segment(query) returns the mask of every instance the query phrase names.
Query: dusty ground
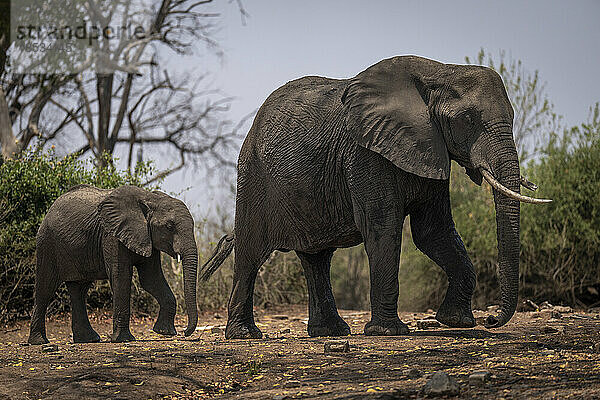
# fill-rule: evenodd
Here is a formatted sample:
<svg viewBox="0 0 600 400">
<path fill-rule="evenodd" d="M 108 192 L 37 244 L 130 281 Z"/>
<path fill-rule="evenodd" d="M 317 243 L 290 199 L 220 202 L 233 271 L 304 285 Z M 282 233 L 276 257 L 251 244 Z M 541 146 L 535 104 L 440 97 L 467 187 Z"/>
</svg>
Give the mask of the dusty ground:
<svg viewBox="0 0 600 400">
<path fill-rule="evenodd" d="M 593 346 L 599 341 L 600 322 L 598 313 L 564 313 L 560 319 L 551 318 L 551 312 L 534 312 L 518 313 L 509 324 L 499 330 L 489 331 L 480 327 L 468 330 L 439 327 L 424 330 L 411 323 L 411 335 L 401 337 L 366 337 L 359 334 L 369 317 L 369 313 L 346 311 L 339 312 L 351 326 L 353 335 L 347 338 L 352 347 L 349 353 L 324 353 L 325 338 L 308 338 L 306 331 L 306 311 L 304 307 L 257 312 L 258 325 L 269 338 L 249 341 L 225 341 L 223 332 L 210 326 L 221 327 L 225 324 L 224 313 L 202 315 L 199 326 L 203 328 L 189 339 L 181 337 L 166 339 L 150 331 L 153 319 L 135 319 L 131 330 L 139 341 L 126 344 L 106 343 L 111 327 L 110 314 L 101 313 L 93 316 L 92 324 L 102 336 L 103 344 L 71 344 L 69 315 L 50 320 L 47 327 L 50 342 L 58 345 L 58 352 L 44 353 L 39 346 L 24 346 L 27 336 L 28 322 L 0 328 L 0 399 L 75 399 L 106 398 L 118 399 L 207 398 L 215 397 L 253 399 L 314 398 L 421 398 L 421 390 L 431 372 L 444 371 L 456 378 L 461 387 L 460 398 L 600 398 L 600 352 Z M 484 387 L 470 387 L 468 377 L 472 372 L 490 371 L 491 377 Z M 402 313 L 401 318 L 408 323 L 432 314 Z M 549 327 L 564 328 L 564 332 L 552 333 Z M 185 321 L 178 318 L 178 331 L 183 329 Z"/>
</svg>

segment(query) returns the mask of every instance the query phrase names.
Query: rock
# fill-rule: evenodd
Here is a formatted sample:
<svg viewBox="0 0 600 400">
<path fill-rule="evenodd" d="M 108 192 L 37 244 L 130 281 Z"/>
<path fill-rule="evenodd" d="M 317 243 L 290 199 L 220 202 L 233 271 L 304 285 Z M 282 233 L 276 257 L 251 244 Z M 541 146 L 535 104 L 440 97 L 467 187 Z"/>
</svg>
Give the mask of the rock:
<svg viewBox="0 0 600 400">
<path fill-rule="evenodd" d="M 324 351 L 325 353 L 334 352 L 349 352 L 350 350 L 350 346 L 348 341 L 346 340 L 329 340 L 324 343 Z"/>
<path fill-rule="evenodd" d="M 409 378 L 412 379 L 419 378 L 423 376 L 423 373 L 419 370 L 415 368 L 411 368 L 404 371 L 404 375 Z"/>
<path fill-rule="evenodd" d="M 278 394 L 273 396 L 273 400 L 283 400 L 288 398 L 289 397 L 285 394 Z"/>
<path fill-rule="evenodd" d="M 532 301 L 528 299 L 526 299 L 523 303 L 523 308 L 528 311 L 537 311 L 539 310 L 539 306 L 535 303 Z"/>
<path fill-rule="evenodd" d="M 282 320 L 287 320 L 288 318 L 288 316 L 286 315 L 273 315 L 272 317 L 273 319 Z"/>
<path fill-rule="evenodd" d="M 554 306 L 553 311 L 555 311 L 562 314 L 563 313 L 570 313 L 573 311 L 571 307 L 567 306 Z"/>
<path fill-rule="evenodd" d="M 460 388 L 458 384 L 455 379 L 444 372 L 435 372 L 423 387 L 423 394 L 430 396 L 444 396 L 448 395 L 451 396 L 459 394 Z"/>
<path fill-rule="evenodd" d="M 216 319 L 222 319 L 222 316 L 220 314 L 216 313 L 212 316 Z"/>
<path fill-rule="evenodd" d="M 301 386 L 301 382 L 297 380 L 289 380 L 283 384 L 283 387 L 286 388 L 296 388 L 300 386 Z"/>
<path fill-rule="evenodd" d="M 474 386 L 479 386 L 477 387 L 485 386 L 485 384 L 489 381 L 491 374 L 487 371 L 477 371 L 469 375 L 469 385 Z"/>
<path fill-rule="evenodd" d="M 551 349 L 544 349 L 540 351 L 540 354 L 543 355 L 551 355 L 555 354 L 555 350 Z"/>
<path fill-rule="evenodd" d="M 437 320 L 433 319 L 424 319 L 422 320 L 418 320 L 416 321 L 418 330 L 419 329 L 426 330 L 426 329 L 431 328 L 441 327 L 441 325 Z"/>
<path fill-rule="evenodd" d="M 41 351 L 45 353 L 57 352 L 58 350 L 58 345 L 54 344 L 46 344 L 41 347 Z"/>
<path fill-rule="evenodd" d="M 221 334 L 223 331 L 223 329 L 219 327 L 214 326 L 214 327 L 211 328 L 211 333 L 216 334 Z"/>
<path fill-rule="evenodd" d="M 564 332 L 564 328 L 563 326 L 559 326 L 555 327 L 556 326 L 545 325 L 547 326 L 542 327 L 540 331 L 545 334 L 563 334 Z"/>
<path fill-rule="evenodd" d="M 284 328 L 286 329 L 282 329 L 280 332 L 280 334 L 287 334 L 291 333 L 291 329 L 289 328 Z"/>
</svg>

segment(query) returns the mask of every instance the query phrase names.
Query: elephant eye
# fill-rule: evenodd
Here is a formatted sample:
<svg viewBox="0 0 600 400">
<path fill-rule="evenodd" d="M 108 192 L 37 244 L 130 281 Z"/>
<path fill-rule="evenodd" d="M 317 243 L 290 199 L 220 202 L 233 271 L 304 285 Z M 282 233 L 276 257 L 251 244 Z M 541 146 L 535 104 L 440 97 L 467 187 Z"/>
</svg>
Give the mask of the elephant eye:
<svg viewBox="0 0 600 400">
<path fill-rule="evenodd" d="M 175 229 L 175 225 L 173 221 L 167 221 L 166 226 L 166 228 L 170 231 L 174 231 Z"/>
</svg>

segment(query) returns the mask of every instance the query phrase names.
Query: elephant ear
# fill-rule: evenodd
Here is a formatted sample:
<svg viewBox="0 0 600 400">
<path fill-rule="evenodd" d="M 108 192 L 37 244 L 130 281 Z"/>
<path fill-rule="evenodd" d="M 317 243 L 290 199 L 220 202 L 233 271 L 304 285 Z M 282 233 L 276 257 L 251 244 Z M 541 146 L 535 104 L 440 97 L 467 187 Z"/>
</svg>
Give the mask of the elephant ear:
<svg viewBox="0 0 600 400">
<path fill-rule="evenodd" d="M 443 136 L 432 122 L 426 102 L 427 94 L 419 91 L 424 89 L 423 84 L 414 72 L 416 67 L 414 57 L 397 57 L 384 60 L 370 67 L 351 80 L 342 97 L 342 102 L 347 108 L 346 127 L 360 145 L 378 153 L 403 170 L 423 177 L 437 179 L 448 179 L 450 169 L 449 156 Z"/>
<path fill-rule="evenodd" d="M 115 237 L 130 250 L 142 256 L 147 257 L 151 256 L 152 252 L 152 244 L 147 219 L 150 210 L 147 204 L 143 200 L 145 192 L 141 189 L 133 186 L 124 186 L 116 189 L 99 204 L 99 214 L 100 222 L 105 232 Z"/>
</svg>

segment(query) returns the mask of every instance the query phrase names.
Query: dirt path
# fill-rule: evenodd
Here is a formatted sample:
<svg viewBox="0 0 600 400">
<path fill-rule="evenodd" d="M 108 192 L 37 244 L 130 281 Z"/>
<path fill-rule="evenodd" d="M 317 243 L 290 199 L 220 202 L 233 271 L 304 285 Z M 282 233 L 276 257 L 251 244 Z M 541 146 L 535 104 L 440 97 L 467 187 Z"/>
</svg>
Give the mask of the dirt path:
<svg viewBox="0 0 600 400">
<path fill-rule="evenodd" d="M 499 330 L 489 331 L 480 327 L 468 330 L 436 327 L 423 330 L 416 328 L 416 321 L 432 314 L 403 313 L 400 318 L 411 323 L 411 335 L 401 337 L 366 337 L 358 334 L 369 319 L 369 313 L 346 311 L 339 312 L 351 326 L 353 335 L 347 338 L 351 346 L 349 353 L 324 353 L 325 338 L 308 338 L 306 332 L 306 310 L 303 306 L 257 313 L 259 326 L 269 338 L 249 341 L 225 341 L 223 337 L 224 313 L 202 315 L 200 322 L 201 329 L 188 340 L 181 336 L 168 340 L 150 331 L 154 319 L 135 319 L 131 330 L 139 341 L 125 344 L 106 343 L 111 327 L 110 315 L 103 313 L 92 315 L 92 324 L 102 336 L 103 343 L 79 345 L 70 343 L 70 323 L 68 315 L 54 318 L 47 325 L 50 342 L 59 346 L 57 352 L 44 353 L 40 346 L 22 346 L 27 337 L 28 322 L 0 328 L 0 399 L 79 399 L 101 398 L 124 399 L 184 399 L 217 397 L 247 399 L 324 398 L 422 398 L 421 390 L 431 372 L 443 371 L 456 378 L 460 388 L 460 398 L 600 398 L 600 350 L 594 348 L 599 339 L 600 315 L 593 313 L 564 313 L 560 319 L 550 319 L 551 312 L 518 313 L 508 325 Z M 469 375 L 476 371 L 489 371 L 490 379 L 482 388 L 469 385 Z M 178 331 L 183 330 L 185 321 L 178 319 Z"/>
</svg>

